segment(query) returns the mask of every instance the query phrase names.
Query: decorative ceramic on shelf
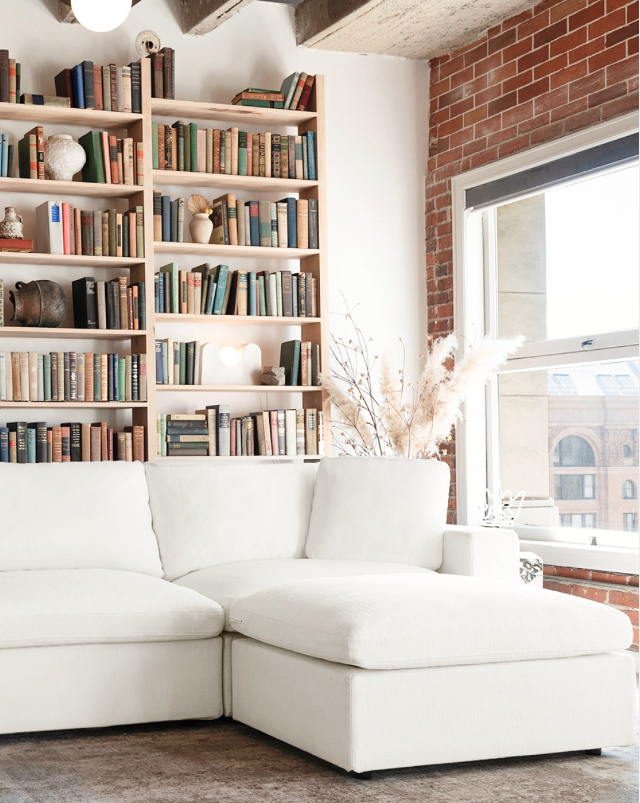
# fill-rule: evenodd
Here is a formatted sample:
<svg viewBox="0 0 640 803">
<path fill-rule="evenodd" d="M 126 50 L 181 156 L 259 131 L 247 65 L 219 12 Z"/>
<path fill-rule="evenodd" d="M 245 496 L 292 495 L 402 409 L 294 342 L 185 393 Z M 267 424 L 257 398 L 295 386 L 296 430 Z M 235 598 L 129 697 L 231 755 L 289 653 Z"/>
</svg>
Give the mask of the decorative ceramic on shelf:
<svg viewBox="0 0 640 803">
<path fill-rule="evenodd" d="M 23 239 L 23 217 L 17 213 L 14 207 L 5 207 L 5 217 L 0 223 L 0 238 L 9 239 Z"/>
<path fill-rule="evenodd" d="M 213 223 L 209 217 L 212 211 L 207 200 L 202 195 L 196 194 L 190 196 L 187 207 L 193 216 L 189 226 L 192 242 L 199 244 L 209 244 L 213 228 Z"/>
<path fill-rule="evenodd" d="M 49 137 L 44 146 L 44 157 L 45 177 L 48 179 L 64 181 L 72 181 L 75 174 L 79 172 L 84 166 L 86 161 L 85 149 L 68 134 L 58 134 Z"/>
<path fill-rule="evenodd" d="M 15 291 L 9 291 L 9 298 L 14 307 L 14 312 L 11 322 L 16 321 L 27 327 L 45 327 L 56 328 L 60 327 L 66 318 L 68 305 L 66 294 L 61 286 L 55 282 L 48 280 L 40 280 L 27 283 L 21 282 L 16 282 Z"/>
</svg>

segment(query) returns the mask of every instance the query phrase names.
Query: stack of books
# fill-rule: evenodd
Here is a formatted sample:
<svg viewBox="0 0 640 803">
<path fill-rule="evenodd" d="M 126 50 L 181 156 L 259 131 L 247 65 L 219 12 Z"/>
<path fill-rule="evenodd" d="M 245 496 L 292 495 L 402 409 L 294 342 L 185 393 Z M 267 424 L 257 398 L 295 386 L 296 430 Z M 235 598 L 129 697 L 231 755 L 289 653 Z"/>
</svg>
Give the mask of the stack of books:
<svg viewBox="0 0 640 803">
<path fill-rule="evenodd" d="M 302 342 L 298 340 L 285 341 L 281 346 L 279 366 L 285 368 L 285 386 L 319 386 L 320 361 L 320 346 L 311 342 Z"/>
<path fill-rule="evenodd" d="M 101 210 L 82 210 L 66 202 L 47 201 L 36 208 L 37 241 L 39 252 L 53 254 L 144 258 L 144 221 L 143 206 L 137 206 L 124 213 L 118 213 L 116 209 Z"/>
<path fill-rule="evenodd" d="M 317 180 L 317 161 L 315 132 L 309 132 L 299 135 L 284 135 L 267 132 L 255 133 L 239 130 L 236 126 L 225 130 L 208 128 L 199 129 L 196 123 L 186 123 L 179 119 L 172 126 L 152 123 L 152 161 L 154 169 L 247 176 L 305 180 Z"/>
<path fill-rule="evenodd" d="M 284 97 L 284 109 L 304 111 L 308 104 L 315 81 L 315 76 L 302 72 L 296 72 L 284 79 L 280 90 Z"/>
<path fill-rule="evenodd" d="M 235 96 L 232 100 L 233 105 L 260 107 L 282 109 L 284 108 L 284 98 L 282 92 L 276 89 L 247 88 Z"/>
<path fill-rule="evenodd" d="M 287 317 L 317 317 L 318 312 L 317 289 L 317 279 L 310 273 L 305 273 L 231 270 L 225 265 L 212 266 L 206 263 L 189 271 L 180 270 L 177 261 L 161 267 L 154 277 L 155 291 L 155 311 L 159 313 L 221 315 L 237 315 Z"/>
<path fill-rule="evenodd" d="M 11 58 L 8 49 L 0 49 L 0 102 L 4 102 L 17 103 L 20 96 L 21 70 L 21 64 Z"/>
<path fill-rule="evenodd" d="M 109 281 L 96 281 L 94 277 L 84 277 L 72 282 L 72 289 L 74 324 L 76 328 L 85 329 L 146 330 L 146 303 L 145 282 L 128 283 L 127 277 L 118 277 Z"/>
<path fill-rule="evenodd" d="M 200 341 L 182 342 L 174 341 L 170 339 L 156 339 L 155 344 L 156 368 L 156 385 L 197 385 L 201 384 L 200 355 Z"/>
<path fill-rule="evenodd" d="M 147 359 L 145 354 L 121 356 L 116 353 L 52 352 L 48 354 L 33 352 L 0 352 L 0 401 L 41 402 L 142 402 L 147 400 Z"/>
<path fill-rule="evenodd" d="M 83 181 L 106 184 L 143 185 L 144 181 L 144 148 L 142 142 L 137 142 L 132 138 L 118 138 L 105 131 L 90 131 L 80 137 L 78 141 L 85 151 L 87 159 L 82 172 Z"/>
<path fill-rule="evenodd" d="M 0 134 L 0 177 L 13 177 L 14 145 L 9 143 L 9 134 Z"/>
<path fill-rule="evenodd" d="M 322 411 L 313 409 L 279 410 L 262 411 L 243 416 L 232 418 L 229 404 L 210 405 L 192 415 L 175 415 L 157 414 L 157 455 L 162 456 L 216 456 L 223 457 L 246 456 L 284 457 L 309 456 L 322 456 L 324 452 L 324 419 Z"/>
<path fill-rule="evenodd" d="M 105 422 L 89 423 L 72 422 L 53 427 L 44 422 L 11 422 L 4 426 L 0 426 L 0 463 L 49 463 L 103 461 L 144 461 L 145 451 L 145 427 L 137 425 L 127 427 L 121 432 L 117 432 Z"/>
<path fill-rule="evenodd" d="M 55 78 L 56 96 L 68 98 L 73 108 L 88 109 L 134 113 L 141 113 L 141 68 L 139 62 L 133 62 L 126 66 L 121 67 L 111 64 L 104 66 L 94 65 L 93 61 L 86 60 L 74 67 L 62 70 Z"/>
<path fill-rule="evenodd" d="M 175 99 L 175 51 L 171 48 L 165 47 L 156 53 L 150 54 L 149 58 L 151 61 L 152 97 L 162 99 Z"/>
</svg>

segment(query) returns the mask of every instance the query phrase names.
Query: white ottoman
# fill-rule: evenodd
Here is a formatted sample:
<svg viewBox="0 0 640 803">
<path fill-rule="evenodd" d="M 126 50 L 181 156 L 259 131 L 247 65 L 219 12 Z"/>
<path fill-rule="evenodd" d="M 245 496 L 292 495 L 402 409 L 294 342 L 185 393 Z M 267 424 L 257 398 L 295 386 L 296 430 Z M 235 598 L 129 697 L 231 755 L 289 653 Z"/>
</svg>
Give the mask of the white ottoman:
<svg viewBox="0 0 640 803">
<path fill-rule="evenodd" d="M 617 651 L 627 649 L 633 638 L 628 618 L 613 609 L 581 599 L 516 584 L 434 574 L 373 577 L 342 577 L 289 583 L 242 598 L 232 605 L 230 619 L 235 629 L 249 638 L 235 641 L 232 648 L 233 718 L 342 767 L 359 773 L 379 769 L 619 746 L 634 743 L 635 662 L 632 656 Z"/>
</svg>

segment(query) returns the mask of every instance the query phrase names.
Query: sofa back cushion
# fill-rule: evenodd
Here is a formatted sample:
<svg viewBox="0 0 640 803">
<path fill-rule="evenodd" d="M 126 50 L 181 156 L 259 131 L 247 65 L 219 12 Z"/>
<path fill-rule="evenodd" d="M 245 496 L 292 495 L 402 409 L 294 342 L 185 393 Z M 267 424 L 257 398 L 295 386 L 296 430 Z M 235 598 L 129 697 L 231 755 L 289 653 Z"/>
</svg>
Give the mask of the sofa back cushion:
<svg viewBox="0 0 640 803">
<path fill-rule="evenodd" d="M 433 460 L 414 460 L 399 458 L 342 458 L 324 458 L 319 468 L 306 551 L 308 558 L 394 562 L 413 565 L 436 570 L 441 566 L 449 487 L 449 468 L 445 463 Z"/>
<path fill-rule="evenodd" d="M 36 464 L 16 465 L 0 464 L 0 492 L 2 497 L 3 511 L 0 527 L 0 571 L 52 569 L 111 569 L 136 572 L 158 577 L 163 573 L 156 539 L 152 528 L 144 466 L 138 462 L 102 462 L 94 463 Z"/>
<path fill-rule="evenodd" d="M 148 463 L 146 467 L 154 529 L 157 537 L 166 578 L 172 580 L 194 571 L 221 564 L 252 560 L 298 558 L 304 557 L 304 547 L 307 534 L 317 467 L 312 465 L 228 463 L 208 464 L 204 461 L 199 465 L 179 465 Z"/>
</svg>

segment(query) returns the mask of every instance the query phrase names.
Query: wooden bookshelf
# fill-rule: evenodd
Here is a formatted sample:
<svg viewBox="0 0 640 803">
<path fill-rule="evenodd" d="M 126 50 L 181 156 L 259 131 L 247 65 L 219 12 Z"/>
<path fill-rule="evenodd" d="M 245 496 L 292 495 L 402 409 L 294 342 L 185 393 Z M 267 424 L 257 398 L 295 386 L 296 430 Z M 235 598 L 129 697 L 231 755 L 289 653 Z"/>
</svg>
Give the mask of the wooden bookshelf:
<svg viewBox="0 0 640 803">
<path fill-rule="evenodd" d="M 243 457 L 157 457 L 156 452 L 156 418 L 159 393 L 185 393 L 184 412 L 192 412 L 191 393 L 211 394 L 213 404 L 216 394 L 264 393 L 276 398 L 284 394 L 300 394 L 303 406 L 324 410 L 326 452 L 330 445 L 330 415 L 325 392 L 317 387 L 232 385 L 160 386 L 155 385 L 155 348 L 156 326 L 181 325 L 188 340 L 190 326 L 257 327 L 266 335 L 265 327 L 300 327 L 301 338 L 321 345 L 321 373 L 329 373 L 329 353 L 325 169 L 324 76 L 317 75 L 308 110 L 302 112 L 189 101 L 156 99 L 151 97 L 150 61 L 141 59 L 142 114 L 135 114 L 47 106 L 0 103 L 0 120 L 23 122 L 28 126 L 53 124 L 97 130 L 121 130 L 144 145 L 144 186 L 116 185 L 0 177 L 0 192 L 99 199 L 125 199 L 132 206 L 143 206 L 145 226 L 145 258 L 102 257 L 0 252 L 0 263 L 25 268 L 23 281 L 29 281 L 28 266 L 96 271 L 112 269 L 128 271 L 132 282 L 145 281 L 147 331 L 58 329 L 10 326 L 0 327 L 0 339 L 28 340 L 32 349 L 34 340 L 105 341 L 129 341 L 133 352 L 147 355 L 147 402 L 0 402 L 0 409 L 56 409 L 129 410 L 130 424 L 145 425 L 147 459 L 169 461 L 256 460 L 282 462 L 319 460 L 317 456 Z M 317 280 L 319 315 L 313 318 L 155 314 L 154 283 L 156 255 L 179 260 L 183 257 L 228 260 L 294 260 Z M 184 187 L 191 191 L 269 192 L 273 198 L 296 194 L 301 198 L 318 200 L 319 248 L 315 250 L 159 242 L 153 241 L 153 190 L 162 187 Z M 230 124 L 265 131 L 273 127 L 298 134 L 315 131 L 318 181 L 154 170 L 152 155 L 152 121 L 164 118 Z M 254 328 L 251 340 L 258 342 Z M 5 282 L 5 296 L 10 288 Z"/>
</svg>

